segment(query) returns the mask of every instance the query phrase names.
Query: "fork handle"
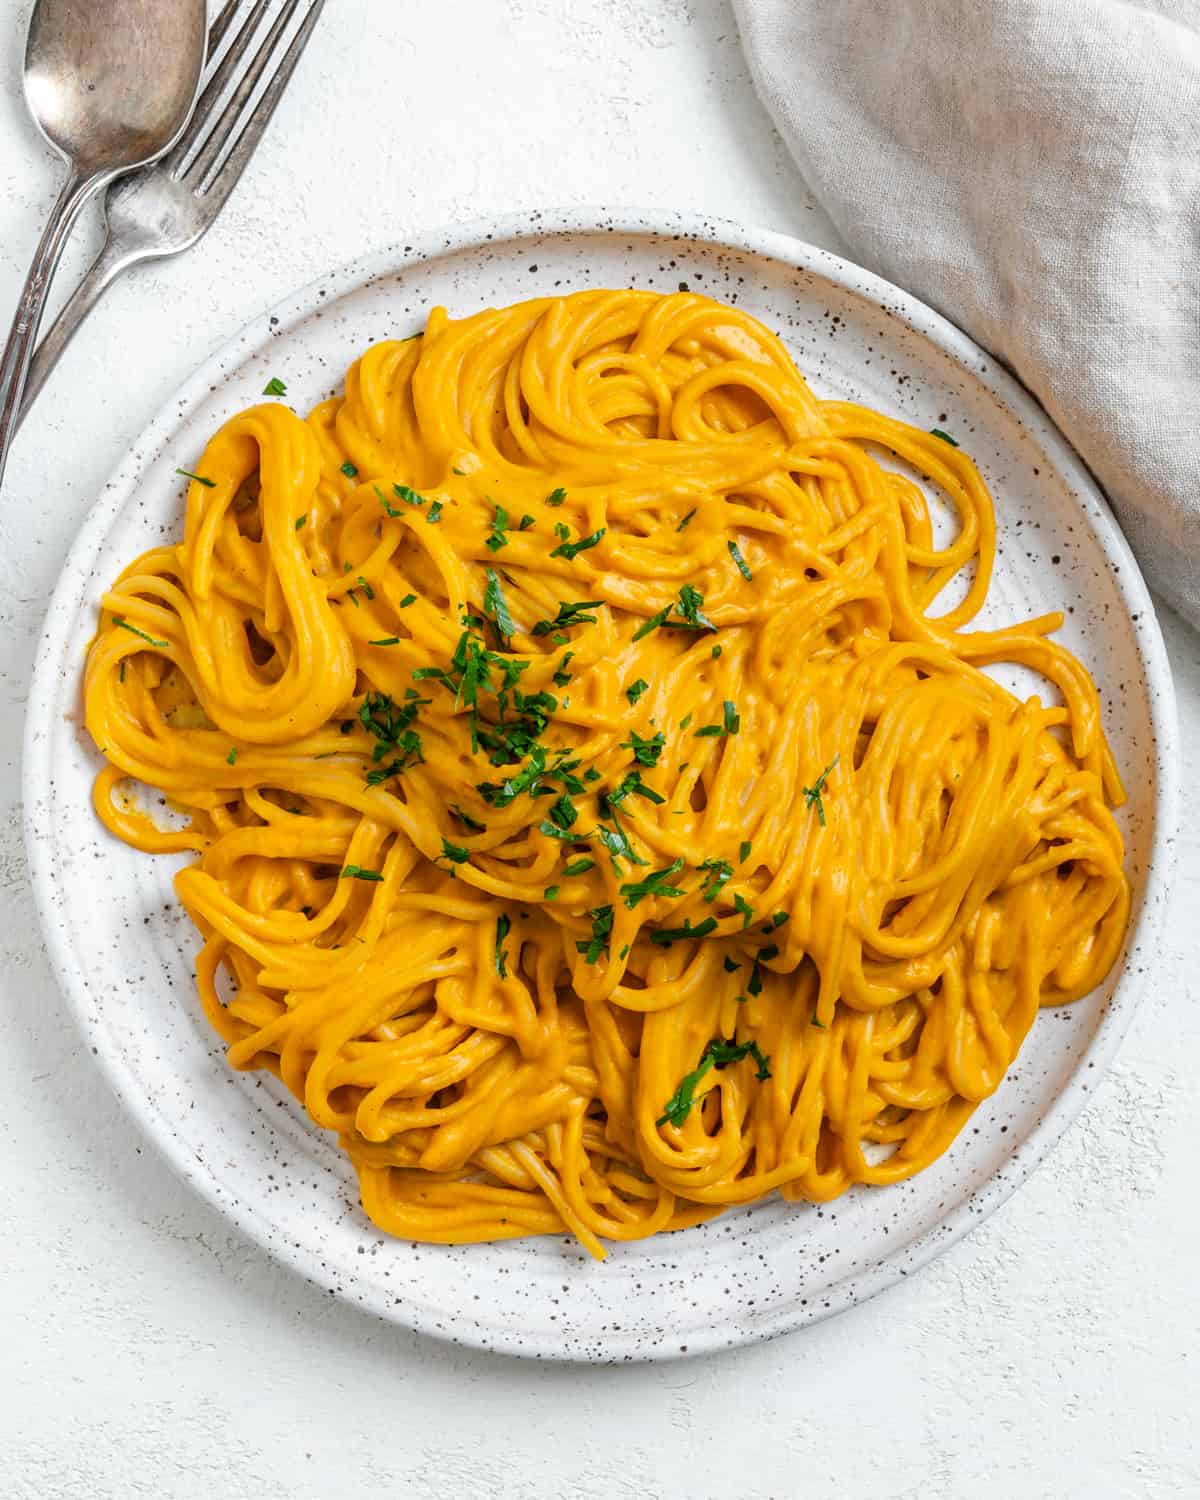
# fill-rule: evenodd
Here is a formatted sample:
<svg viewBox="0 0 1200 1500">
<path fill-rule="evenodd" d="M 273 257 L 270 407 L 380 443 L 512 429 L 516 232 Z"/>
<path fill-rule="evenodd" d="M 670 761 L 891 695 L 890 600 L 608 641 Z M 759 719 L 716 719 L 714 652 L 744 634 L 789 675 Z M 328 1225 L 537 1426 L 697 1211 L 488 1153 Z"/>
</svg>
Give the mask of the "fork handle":
<svg viewBox="0 0 1200 1500">
<path fill-rule="evenodd" d="M 45 383 L 80 326 L 112 283 L 128 269 L 153 255 L 118 239 L 110 231 L 98 256 L 38 344 L 30 362 L 17 420 L 18 426 L 23 422 Z"/>
<path fill-rule="evenodd" d="M 62 189 L 39 243 L 23 288 L 11 330 L 0 360 L 0 482 L 2 486 L 9 447 L 19 422 L 23 394 L 31 356 L 50 284 L 61 258 L 68 236 L 81 209 L 111 174 L 73 172 Z"/>
</svg>

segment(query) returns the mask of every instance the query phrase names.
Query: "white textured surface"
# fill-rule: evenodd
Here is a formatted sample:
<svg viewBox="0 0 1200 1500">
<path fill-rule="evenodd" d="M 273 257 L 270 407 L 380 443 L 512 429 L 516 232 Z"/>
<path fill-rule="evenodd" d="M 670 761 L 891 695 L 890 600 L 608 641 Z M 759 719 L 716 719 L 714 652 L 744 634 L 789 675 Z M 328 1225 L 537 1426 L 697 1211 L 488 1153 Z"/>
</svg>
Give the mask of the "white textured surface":
<svg viewBox="0 0 1200 1500">
<path fill-rule="evenodd" d="M 61 1006 L 36 940 L 14 803 L 22 701 L 44 600 L 84 510 L 130 439 L 187 370 L 245 319 L 318 270 L 418 225 L 547 203 L 620 202 L 707 210 L 834 244 L 749 92 L 728 11 L 715 0 L 462 0 L 436 7 L 335 0 L 272 133 L 216 231 L 195 251 L 119 287 L 86 330 L 19 440 L 0 510 L 0 736 L 5 802 L 0 874 L 3 1010 L 0 1056 L 0 1155 L 5 1209 L 0 1493 L 6 1496 L 338 1496 L 369 1486 L 393 1495 L 666 1496 L 1171 1496 L 1200 1490 L 1197 1430 L 1200 1218 L 1194 1160 L 1200 1139 L 1197 902 L 1200 897 L 1200 643 L 1168 618 L 1187 757 L 1179 887 L 1157 974 L 1116 1066 L 1086 1116 L 1040 1173 L 970 1240 L 885 1297 L 785 1340 L 719 1358 L 640 1370 L 541 1368 L 450 1350 L 375 1322 L 317 1293 L 245 1245 L 167 1173 L 119 1113 Z M 27 7 L 0 2 L 0 306 L 9 307 L 56 177 L 15 96 L 15 44 Z"/>
</svg>

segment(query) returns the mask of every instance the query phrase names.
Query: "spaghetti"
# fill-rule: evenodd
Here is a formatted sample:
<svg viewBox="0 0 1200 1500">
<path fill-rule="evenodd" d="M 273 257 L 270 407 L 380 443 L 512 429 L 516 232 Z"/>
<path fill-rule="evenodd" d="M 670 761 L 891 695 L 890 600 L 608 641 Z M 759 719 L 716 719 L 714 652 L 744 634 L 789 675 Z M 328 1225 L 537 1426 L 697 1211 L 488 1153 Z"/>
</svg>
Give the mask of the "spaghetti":
<svg viewBox="0 0 1200 1500">
<path fill-rule="evenodd" d="M 107 592 L 86 668 L 86 724 L 107 761 L 96 782 L 97 812 L 114 834 L 146 852 L 191 851 L 176 891 L 204 939 L 196 966 L 203 1007 L 236 1068 L 271 1068 L 352 1158 L 369 1218 L 394 1235 L 444 1243 L 571 1231 L 588 1249 L 686 1226 L 776 1191 L 791 1200 L 828 1201 L 855 1183 L 894 1184 L 935 1160 L 1004 1077 L 1041 1005 L 1070 1002 L 1100 982 L 1120 949 L 1130 900 L 1111 811 L 1122 795 L 1088 671 L 1050 637 L 1062 616 L 970 631 L 990 587 L 994 509 L 973 463 L 950 441 L 848 403 L 816 400 L 779 341 L 747 314 L 698 295 L 619 290 L 540 299 L 454 321 L 437 309 L 420 337 L 371 347 L 305 422 L 278 401 L 248 409 L 214 435 L 189 481 L 184 540 L 139 557 Z M 1033 669 L 1051 692 L 1021 701 L 982 669 L 1001 662 Z M 127 781 L 157 788 L 188 823 L 161 829 L 129 796 Z M 923 476 L 958 515 L 953 540 L 937 546 L 929 506 L 913 475 Z"/>
</svg>

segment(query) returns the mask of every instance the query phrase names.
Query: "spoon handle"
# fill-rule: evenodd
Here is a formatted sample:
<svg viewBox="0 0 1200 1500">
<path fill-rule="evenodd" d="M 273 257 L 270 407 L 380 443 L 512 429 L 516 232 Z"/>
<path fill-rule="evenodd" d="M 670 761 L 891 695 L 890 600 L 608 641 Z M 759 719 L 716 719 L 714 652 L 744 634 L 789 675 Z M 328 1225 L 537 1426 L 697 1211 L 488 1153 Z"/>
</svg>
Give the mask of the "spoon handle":
<svg viewBox="0 0 1200 1500">
<path fill-rule="evenodd" d="M 18 423 L 26 377 L 47 294 L 71 229 L 82 207 L 107 179 L 108 174 L 72 174 L 58 197 L 36 251 L 24 285 L 11 330 L 0 361 L 0 486 L 3 482 L 9 447 Z"/>
</svg>

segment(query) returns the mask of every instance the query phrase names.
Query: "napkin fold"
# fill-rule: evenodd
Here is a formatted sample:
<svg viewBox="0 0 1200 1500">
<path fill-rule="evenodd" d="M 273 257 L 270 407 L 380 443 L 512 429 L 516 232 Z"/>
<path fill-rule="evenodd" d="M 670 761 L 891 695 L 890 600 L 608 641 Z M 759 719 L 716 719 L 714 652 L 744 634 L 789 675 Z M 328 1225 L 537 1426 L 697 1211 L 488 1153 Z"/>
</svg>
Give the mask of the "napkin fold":
<svg viewBox="0 0 1200 1500">
<path fill-rule="evenodd" d="M 1049 412 L 1105 489 L 1151 586 L 1200 627 L 1200 0 L 733 0 L 756 87 L 808 182 L 860 262 L 925 299 L 1011 367 Z"/>
</svg>

